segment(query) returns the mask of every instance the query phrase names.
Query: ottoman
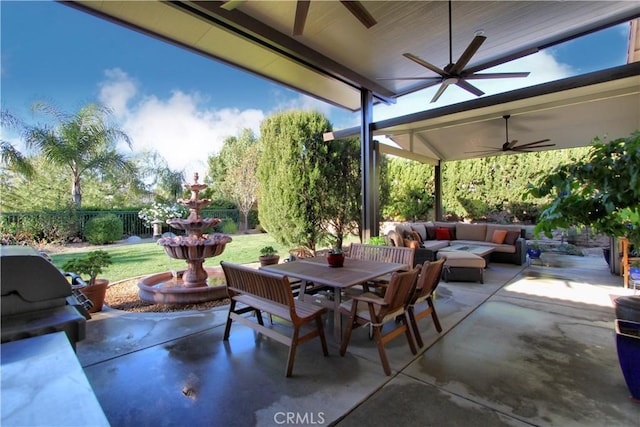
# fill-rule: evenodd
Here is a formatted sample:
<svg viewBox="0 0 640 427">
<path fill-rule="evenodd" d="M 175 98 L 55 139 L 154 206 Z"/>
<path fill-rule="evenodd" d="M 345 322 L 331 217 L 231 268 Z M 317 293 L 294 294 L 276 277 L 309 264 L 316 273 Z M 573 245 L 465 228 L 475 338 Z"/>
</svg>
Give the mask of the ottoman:
<svg viewBox="0 0 640 427">
<path fill-rule="evenodd" d="M 483 273 L 487 263 L 483 257 L 468 252 L 460 251 L 440 251 L 437 255 L 437 259 L 446 258 L 444 265 L 442 276 L 445 282 L 454 281 L 478 281 L 483 284 Z"/>
</svg>

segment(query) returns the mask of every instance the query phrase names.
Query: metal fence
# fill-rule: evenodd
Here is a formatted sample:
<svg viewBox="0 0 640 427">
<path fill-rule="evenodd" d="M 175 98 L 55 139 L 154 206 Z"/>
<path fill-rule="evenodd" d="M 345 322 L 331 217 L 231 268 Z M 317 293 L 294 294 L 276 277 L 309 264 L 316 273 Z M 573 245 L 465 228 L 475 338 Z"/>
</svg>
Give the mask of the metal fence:
<svg viewBox="0 0 640 427">
<path fill-rule="evenodd" d="M 78 211 L 15 212 L 11 213 L 2 212 L 0 215 L 3 232 L 16 233 L 22 231 L 37 232 L 47 227 L 58 227 L 73 223 L 82 236 L 86 223 L 92 218 L 103 215 L 112 214 L 117 216 L 123 221 L 124 236 L 148 236 L 152 235 L 152 229 L 146 226 L 138 216 L 138 211 L 121 210 L 99 211 L 90 211 L 80 210 Z M 207 218 L 214 217 L 233 222 L 238 226 L 240 218 L 238 209 L 203 209 L 201 213 L 202 217 Z M 171 230 L 179 234 L 177 230 Z"/>
</svg>

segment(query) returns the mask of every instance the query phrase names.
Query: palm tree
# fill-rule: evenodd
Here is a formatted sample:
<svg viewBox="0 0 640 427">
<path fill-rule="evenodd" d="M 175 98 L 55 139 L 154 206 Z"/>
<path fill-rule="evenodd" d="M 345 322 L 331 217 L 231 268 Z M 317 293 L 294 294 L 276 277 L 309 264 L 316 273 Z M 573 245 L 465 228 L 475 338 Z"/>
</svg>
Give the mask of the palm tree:
<svg viewBox="0 0 640 427">
<path fill-rule="evenodd" d="M 24 155 L 9 142 L 4 140 L 0 140 L 0 163 L 4 166 L 14 170 L 26 178 L 31 178 L 35 174 L 35 170 L 28 158 Z M 4 109 L 0 111 L 0 125 L 4 128 L 12 128 L 20 130 L 24 127 L 23 123 L 16 117 Z"/>
<path fill-rule="evenodd" d="M 33 111 L 42 113 L 53 118 L 57 123 L 56 127 L 45 126 L 28 128 L 25 133 L 25 139 L 28 147 L 34 147 L 38 149 L 46 160 L 53 164 L 69 168 L 72 175 L 71 195 L 73 204 L 79 208 L 82 202 L 81 178 L 86 172 L 105 171 L 109 170 L 130 175 L 135 175 L 135 167 L 125 156 L 117 152 L 116 145 L 118 141 L 124 141 L 131 149 L 131 140 L 125 132 L 118 128 L 109 126 L 107 120 L 111 114 L 111 110 L 99 104 L 91 103 L 81 108 L 75 115 L 69 116 L 61 113 L 51 105 L 40 102 L 32 106 Z"/>
</svg>

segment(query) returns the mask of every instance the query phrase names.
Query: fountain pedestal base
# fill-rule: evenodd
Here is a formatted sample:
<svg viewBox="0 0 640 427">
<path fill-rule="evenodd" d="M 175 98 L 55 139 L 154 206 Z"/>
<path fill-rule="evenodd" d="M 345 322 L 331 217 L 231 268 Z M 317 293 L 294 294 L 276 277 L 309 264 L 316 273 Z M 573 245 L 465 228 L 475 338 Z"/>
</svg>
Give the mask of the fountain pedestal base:
<svg viewBox="0 0 640 427">
<path fill-rule="evenodd" d="M 186 271 L 184 271 L 182 278 L 183 282 L 183 286 L 189 288 L 195 288 L 200 287 L 207 286 L 208 273 L 204 270 L 203 265 L 204 260 L 189 260 L 188 263 L 188 267 Z"/>
</svg>

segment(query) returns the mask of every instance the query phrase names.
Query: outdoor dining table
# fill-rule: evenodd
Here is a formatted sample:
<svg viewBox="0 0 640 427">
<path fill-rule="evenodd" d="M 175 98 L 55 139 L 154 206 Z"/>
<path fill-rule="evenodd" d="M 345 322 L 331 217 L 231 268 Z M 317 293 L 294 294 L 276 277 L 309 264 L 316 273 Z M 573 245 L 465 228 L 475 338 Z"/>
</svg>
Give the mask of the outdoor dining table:
<svg viewBox="0 0 640 427">
<path fill-rule="evenodd" d="M 302 280 L 298 299 L 304 299 L 307 283 L 313 283 L 319 285 L 324 285 L 332 288 L 333 294 L 328 307 L 334 311 L 334 335 L 339 342 L 341 338 L 342 328 L 341 314 L 339 309 L 342 299 L 342 290 L 399 270 L 406 269 L 406 264 L 373 261 L 345 258 L 343 267 L 330 267 L 327 262 L 327 258 L 323 256 L 318 256 L 279 264 L 263 266 L 261 270 L 284 275 Z"/>
</svg>

